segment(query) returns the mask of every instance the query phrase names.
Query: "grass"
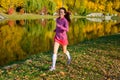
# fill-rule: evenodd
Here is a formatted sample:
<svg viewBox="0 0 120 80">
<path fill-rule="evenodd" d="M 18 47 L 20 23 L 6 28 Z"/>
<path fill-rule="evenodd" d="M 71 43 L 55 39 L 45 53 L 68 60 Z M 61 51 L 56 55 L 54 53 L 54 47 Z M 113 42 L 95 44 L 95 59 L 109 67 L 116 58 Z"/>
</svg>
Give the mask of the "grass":
<svg viewBox="0 0 120 80">
<path fill-rule="evenodd" d="M 40 18 L 48 19 L 52 19 L 57 17 L 58 16 L 47 15 L 43 15 L 45 16 L 37 14 L 31 14 L 33 13 L 29 14 L 28 13 L 26 14 L 21 14 L 15 13 L 11 15 L 6 14 L 2 13 L 0 13 L 0 15 L 2 15 L 7 19 L 16 20 L 29 19 L 42 19 Z M 73 16 L 72 14 L 71 18 L 87 18 L 87 16 Z M 120 20 L 120 17 L 118 16 L 113 16 L 112 19 L 115 20 Z M 102 17 L 92 17 L 93 18 L 104 18 Z M 91 18 L 91 17 L 90 17 L 90 18 Z"/>
<path fill-rule="evenodd" d="M 30 13 L 32 14 L 19 14 L 15 13 L 11 15 L 6 14 L 2 13 L 0 14 L 4 16 L 5 16 L 6 19 L 18 20 L 25 19 L 40 19 L 41 18 L 48 19 L 52 18 L 52 19 L 56 17 L 56 16 L 47 15 L 41 16 L 43 15 L 34 14 Z"/>
<path fill-rule="evenodd" d="M 72 61 L 70 65 L 68 65 L 66 64 L 67 58 L 63 53 L 62 55 L 62 51 L 59 52 L 56 66 L 57 66 L 55 71 L 50 72 L 49 69 L 50 64 L 51 66 L 51 52 L 53 51 L 47 52 L 45 52 L 33 55 L 29 57 L 25 60 L 20 63 L 17 63 L 17 62 L 11 65 L 7 66 L 4 67 L 0 69 L 0 80 L 120 80 L 120 40 L 120 34 L 116 34 L 118 35 L 107 36 L 105 37 L 101 37 L 95 40 L 85 41 L 80 43 L 76 45 L 71 45 L 67 48 L 70 52 L 72 57 Z"/>
<path fill-rule="evenodd" d="M 11 15 L 6 14 L 2 13 L 0 13 L 2 15 L 7 19 L 17 20 L 26 19 L 42 19 L 40 18 L 48 19 L 52 19 L 58 17 L 56 16 L 49 15 L 45 15 L 43 16 L 44 15 L 35 14 L 31 14 L 33 13 L 29 14 L 28 13 L 26 14 L 21 14 L 15 13 Z M 86 18 L 86 16 L 73 16 L 72 14 L 71 18 Z"/>
<path fill-rule="evenodd" d="M 112 18 L 113 20 L 117 20 L 120 21 L 120 16 L 113 16 Z"/>
</svg>

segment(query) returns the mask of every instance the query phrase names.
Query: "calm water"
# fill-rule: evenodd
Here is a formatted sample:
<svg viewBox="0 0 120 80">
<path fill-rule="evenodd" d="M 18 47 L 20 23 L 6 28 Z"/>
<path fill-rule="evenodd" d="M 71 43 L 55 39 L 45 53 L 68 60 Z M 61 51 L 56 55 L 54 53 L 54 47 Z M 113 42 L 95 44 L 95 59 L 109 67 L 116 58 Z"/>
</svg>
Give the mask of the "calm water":
<svg viewBox="0 0 120 80">
<path fill-rule="evenodd" d="M 53 31 L 55 28 L 55 20 L 53 19 L 48 19 L 50 20 L 45 19 L 42 19 L 38 20 L 11 20 L 1 21 L 0 24 L 0 66 L 7 64 L 10 62 L 20 60 L 25 58 L 25 56 L 30 56 L 28 55 L 34 54 L 51 50 L 53 46 L 53 38 L 55 34 Z M 98 22 L 89 21 L 85 19 L 73 19 L 71 24 L 70 25 L 68 34 L 69 44 L 71 45 L 76 44 L 85 40 L 87 40 L 97 38 L 103 36 L 119 33 L 120 33 L 120 23 L 119 23 L 115 21 L 101 21 L 103 22 L 96 21 Z"/>
</svg>

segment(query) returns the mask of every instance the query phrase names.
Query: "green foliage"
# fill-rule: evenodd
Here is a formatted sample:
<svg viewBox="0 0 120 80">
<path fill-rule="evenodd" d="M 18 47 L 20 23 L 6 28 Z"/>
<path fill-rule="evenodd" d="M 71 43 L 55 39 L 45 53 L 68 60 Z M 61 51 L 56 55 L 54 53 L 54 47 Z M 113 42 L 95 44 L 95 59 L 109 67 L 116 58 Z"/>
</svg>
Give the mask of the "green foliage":
<svg viewBox="0 0 120 80">
<path fill-rule="evenodd" d="M 25 6 L 25 10 L 27 13 L 31 13 L 37 10 L 37 9 L 41 9 L 42 7 L 41 3 L 38 2 L 43 0 L 26 0 L 25 3 L 24 8 Z"/>
<path fill-rule="evenodd" d="M 50 1 L 48 1 L 47 8 L 49 13 L 52 14 L 55 12 L 55 8 L 56 4 L 54 2 Z"/>
<path fill-rule="evenodd" d="M 35 12 L 39 13 L 40 11 L 43 12 L 41 11 L 46 10 L 46 12 L 51 14 L 54 13 L 55 9 L 55 3 L 53 1 L 47 0 L 26 0 L 25 2 L 25 6 L 24 6 L 27 13 L 35 13 Z"/>
</svg>

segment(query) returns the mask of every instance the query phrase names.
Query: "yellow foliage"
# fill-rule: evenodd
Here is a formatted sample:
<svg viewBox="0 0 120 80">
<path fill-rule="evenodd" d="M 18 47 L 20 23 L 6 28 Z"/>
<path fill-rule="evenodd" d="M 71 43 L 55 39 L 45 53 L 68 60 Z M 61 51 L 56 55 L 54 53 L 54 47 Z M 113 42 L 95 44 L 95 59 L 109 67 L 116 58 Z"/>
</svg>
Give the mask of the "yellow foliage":
<svg viewBox="0 0 120 80">
<path fill-rule="evenodd" d="M 5 50 L 6 51 L 1 51 L 0 55 L 1 54 L 6 53 L 6 55 L 4 55 L 0 56 L 0 59 L 5 59 L 5 56 L 8 60 L 7 59 L 8 62 L 16 59 L 17 58 L 18 59 L 23 58 L 25 53 L 24 52 L 21 48 L 20 44 L 19 44 L 21 40 L 24 33 L 23 30 L 24 32 L 23 28 L 22 28 L 18 26 L 12 25 L 14 26 L 4 25 L 3 26 L 2 25 L 0 29 L 1 33 L 0 42 L 1 45 L 0 46 L 1 50 Z M 18 57 L 15 56 L 18 55 Z"/>
<path fill-rule="evenodd" d="M 119 31 L 117 26 L 116 26 L 112 27 L 112 28 L 111 32 L 114 33 L 118 33 Z"/>
<path fill-rule="evenodd" d="M 105 10 L 105 6 L 101 5 L 99 7 L 100 10 Z"/>
<path fill-rule="evenodd" d="M 1 5 L 6 11 L 10 8 L 15 8 L 17 6 L 23 6 L 24 2 L 24 0 L 1 0 Z"/>
<path fill-rule="evenodd" d="M 54 0 L 57 6 L 56 9 L 60 9 L 58 8 L 62 7 L 62 0 Z"/>
</svg>

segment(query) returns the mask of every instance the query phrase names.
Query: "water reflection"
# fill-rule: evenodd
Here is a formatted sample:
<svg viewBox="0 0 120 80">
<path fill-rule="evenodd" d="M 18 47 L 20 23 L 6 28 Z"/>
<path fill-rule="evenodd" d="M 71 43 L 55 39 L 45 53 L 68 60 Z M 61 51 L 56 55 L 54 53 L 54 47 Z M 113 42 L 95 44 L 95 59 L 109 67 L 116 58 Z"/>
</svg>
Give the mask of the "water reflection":
<svg viewBox="0 0 120 80">
<path fill-rule="evenodd" d="M 0 22 L 0 66 L 5 65 L 3 64 L 7 64 L 10 62 L 20 60 L 32 54 L 41 53 L 39 52 L 50 51 L 48 50 L 52 49 L 53 43 L 54 32 L 53 31 L 55 28 L 55 20 L 49 19 L 50 20 L 44 19 L 38 20 L 9 20 L 2 22 Z M 90 22 L 84 19 L 73 19 L 71 24 L 70 25 L 68 36 L 69 41 L 70 45 L 76 44 L 82 41 L 91 39 L 96 38 L 102 36 L 109 35 L 113 34 L 118 33 L 120 32 L 120 27 L 119 25 L 120 23 L 117 23 L 112 21 L 106 22 Z"/>
</svg>

